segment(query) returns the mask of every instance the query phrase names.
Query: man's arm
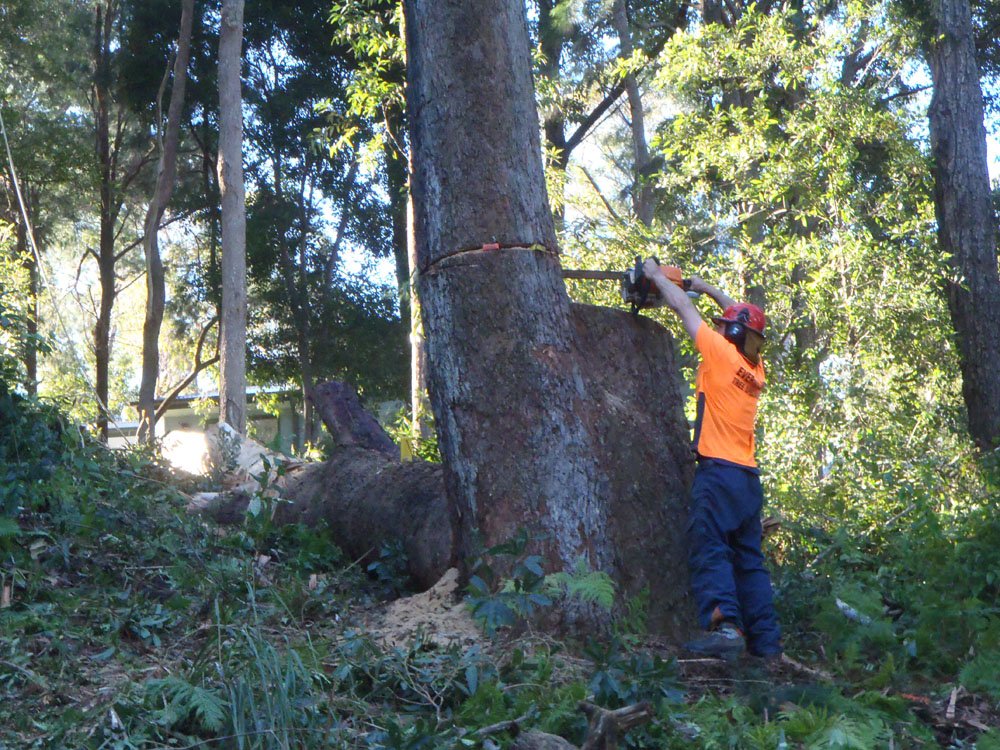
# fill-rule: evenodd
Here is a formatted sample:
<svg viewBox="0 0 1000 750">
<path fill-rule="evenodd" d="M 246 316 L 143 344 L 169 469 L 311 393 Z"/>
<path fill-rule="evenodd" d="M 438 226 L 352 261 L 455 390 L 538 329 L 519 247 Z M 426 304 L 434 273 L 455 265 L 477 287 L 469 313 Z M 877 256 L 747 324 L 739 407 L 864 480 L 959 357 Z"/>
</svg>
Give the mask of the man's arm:
<svg viewBox="0 0 1000 750">
<path fill-rule="evenodd" d="M 692 291 L 706 294 L 710 297 L 724 310 L 730 306 L 735 304 L 735 301 L 718 288 L 706 282 L 697 276 L 692 276 L 690 280 L 691 284 L 690 287 Z"/>
<path fill-rule="evenodd" d="M 677 313 L 681 320 L 687 333 L 694 339 L 703 321 L 700 314 L 684 291 L 678 286 L 666 278 L 660 270 L 659 264 L 651 258 L 646 260 L 643 266 L 643 272 L 656 286 L 668 306 Z M 694 290 L 694 285 L 692 280 L 692 290 Z"/>
</svg>

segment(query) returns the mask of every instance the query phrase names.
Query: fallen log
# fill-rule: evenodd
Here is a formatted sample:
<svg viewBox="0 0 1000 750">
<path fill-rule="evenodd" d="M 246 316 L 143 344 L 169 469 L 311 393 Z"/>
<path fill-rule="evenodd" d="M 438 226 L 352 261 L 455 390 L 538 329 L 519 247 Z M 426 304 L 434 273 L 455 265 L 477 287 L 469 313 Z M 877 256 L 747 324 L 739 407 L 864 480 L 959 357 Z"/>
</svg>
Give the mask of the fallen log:
<svg viewBox="0 0 1000 750">
<path fill-rule="evenodd" d="M 455 562 L 455 539 L 452 516 L 445 492 L 441 465 L 422 461 L 400 462 L 398 449 L 374 418 L 366 413 L 352 387 L 339 383 L 326 383 L 315 389 L 312 401 L 337 445 L 331 457 L 323 462 L 310 463 L 286 458 L 222 425 L 206 431 L 211 461 L 220 468 L 222 485 L 230 492 L 204 493 L 193 498 L 188 510 L 204 514 L 223 524 L 242 523 L 252 496 L 258 491 L 282 501 L 273 504 L 272 519 L 276 524 L 301 523 L 312 528 L 325 523 L 333 542 L 351 558 L 367 562 L 377 557 L 382 544 L 399 541 L 405 554 L 412 585 L 422 591 L 431 588 Z M 266 490 L 258 480 L 266 473 Z"/>
<path fill-rule="evenodd" d="M 274 519 L 276 523 L 301 523 L 312 527 L 324 521 L 335 543 L 354 559 L 367 559 L 377 556 L 381 544 L 391 541 L 400 542 L 406 555 L 409 574 L 419 590 L 429 589 L 454 563 L 455 542 L 450 509 L 445 493 L 441 466 L 423 461 L 401 463 L 375 450 L 346 446 L 322 463 L 310 464 L 279 480 L 278 491 L 289 502 L 278 504 Z"/>
</svg>

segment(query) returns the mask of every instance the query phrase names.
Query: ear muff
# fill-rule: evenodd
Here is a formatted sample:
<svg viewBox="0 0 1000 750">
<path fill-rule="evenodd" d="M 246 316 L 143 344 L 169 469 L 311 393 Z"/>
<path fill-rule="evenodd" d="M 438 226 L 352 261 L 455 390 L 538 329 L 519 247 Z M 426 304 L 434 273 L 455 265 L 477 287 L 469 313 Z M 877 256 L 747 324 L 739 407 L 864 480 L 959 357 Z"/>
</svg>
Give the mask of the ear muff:
<svg viewBox="0 0 1000 750">
<path fill-rule="evenodd" d="M 724 337 L 738 348 L 741 352 L 744 351 L 747 333 L 747 327 L 742 323 L 736 322 L 732 322 L 727 324 L 724 330 Z"/>
</svg>

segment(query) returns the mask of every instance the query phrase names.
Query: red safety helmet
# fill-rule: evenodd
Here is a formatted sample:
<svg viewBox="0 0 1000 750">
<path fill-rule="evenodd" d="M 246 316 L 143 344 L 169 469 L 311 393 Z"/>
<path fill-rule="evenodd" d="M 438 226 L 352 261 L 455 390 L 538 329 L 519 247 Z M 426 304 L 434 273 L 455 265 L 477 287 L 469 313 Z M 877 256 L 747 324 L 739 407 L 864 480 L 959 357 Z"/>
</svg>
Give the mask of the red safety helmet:
<svg viewBox="0 0 1000 750">
<path fill-rule="evenodd" d="M 717 325 L 739 323 L 763 337 L 766 320 L 763 310 L 755 305 L 747 303 L 740 303 L 728 306 L 721 317 L 716 317 L 712 319 Z"/>
</svg>

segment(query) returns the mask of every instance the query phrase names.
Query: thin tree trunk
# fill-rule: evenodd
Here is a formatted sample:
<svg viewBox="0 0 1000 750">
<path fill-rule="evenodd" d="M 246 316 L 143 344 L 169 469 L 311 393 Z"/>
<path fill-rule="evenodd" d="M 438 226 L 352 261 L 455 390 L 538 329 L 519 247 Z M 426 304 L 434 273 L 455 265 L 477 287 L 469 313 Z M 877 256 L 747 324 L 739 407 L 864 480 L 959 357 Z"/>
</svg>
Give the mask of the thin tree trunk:
<svg viewBox="0 0 1000 750">
<path fill-rule="evenodd" d="M 312 357 L 312 340 L 308 280 L 308 237 L 311 230 L 311 222 L 309 216 L 313 185 L 311 183 L 307 194 L 305 187 L 312 159 L 307 156 L 300 194 L 300 228 L 298 260 L 298 296 L 297 305 L 299 312 L 299 352 L 302 383 L 304 416 L 304 443 L 311 444 L 315 442 L 315 420 L 312 399 L 313 388 L 315 384 Z"/>
<path fill-rule="evenodd" d="M 997 267 L 996 222 L 991 203 L 982 92 L 976 60 L 970 5 L 967 0 L 935 0 L 932 11 L 936 27 L 927 54 L 935 91 L 928 111 L 935 181 L 935 201 L 939 242 L 955 273 L 947 286 L 948 300 L 958 345 L 963 376 L 963 396 L 967 407 L 970 435 L 983 451 L 995 448 L 1000 440 L 1000 280 Z"/>
<path fill-rule="evenodd" d="M 453 502 L 460 563 L 481 552 L 473 541 L 478 537 L 486 547 L 510 540 L 524 529 L 548 571 L 573 571 L 579 562 L 613 576 L 626 598 L 649 585 L 652 628 L 676 631 L 684 612 L 687 583 L 683 535 L 685 484 L 691 463 L 671 342 L 660 327 L 618 311 L 570 307 L 562 279 L 542 167 L 524 4 L 516 0 L 409 0 L 404 3 L 409 65 L 407 90 L 413 163 L 414 234 L 416 239 L 432 401 L 444 464 L 446 488 Z M 567 626 L 601 630 L 608 625 L 611 614 L 579 601 L 563 601 L 557 613 Z M 492 560 L 503 575 L 507 563 Z"/>
<path fill-rule="evenodd" d="M 154 422 L 162 418 L 176 398 L 192 383 L 203 370 L 219 362 L 218 347 L 218 336 L 216 340 L 216 354 L 207 360 L 202 359 L 204 344 L 209 332 L 219 321 L 219 316 L 215 315 L 206 325 L 199 336 L 195 353 L 195 360 L 189 373 L 176 385 L 167 391 L 157 408 L 154 417 Z"/>
<path fill-rule="evenodd" d="M 224 421 L 243 435 L 246 429 L 246 333 L 247 303 L 245 194 L 242 157 L 243 128 L 241 82 L 241 54 L 243 30 L 243 0 L 223 0 L 219 52 L 220 133 L 218 168 L 222 207 L 222 299 L 220 353 L 220 421 Z"/>
<path fill-rule="evenodd" d="M 409 335 L 411 358 L 411 427 L 413 434 L 422 439 L 428 439 L 433 435 L 432 410 L 428 393 L 427 354 L 422 317 L 422 307 L 420 302 L 419 265 L 416 241 L 413 224 L 413 210 L 412 191 L 409 192 L 407 204 L 407 253 L 410 272 L 410 300 L 411 318 Z"/>
<path fill-rule="evenodd" d="M 173 83 L 168 111 L 166 132 L 161 142 L 161 153 L 154 194 L 147 211 L 144 226 L 144 247 L 147 275 L 147 297 L 143 336 L 142 372 L 138 399 L 140 415 L 139 441 L 153 442 L 155 435 L 156 414 L 155 399 L 159 368 L 159 337 L 165 309 L 165 277 L 158 242 L 158 227 L 173 193 L 176 171 L 176 161 L 187 76 L 193 20 L 194 0 L 183 0 L 177 51 L 173 69 Z"/>
<path fill-rule="evenodd" d="M 410 430 L 412 435 L 422 439 L 429 439 L 433 434 L 432 408 L 430 404 L 427 379 L 427 358 L 420 298 L 420 274 L 414 226 L 412 147 L 406 155 L 405 234 L 406 280 L 405 287 L 407 291 L 409 319 L 407 329 L 410 357 Z M 401 23 L 401 33 L 406 37 L 405 13 Z M 397 273 L 400 273 L 400 260 L 397 255 Z M 405 69 L 402 83 L 405 87 Z M 407 440 L 406 447 L 410 445 Z"/>
<path fill-rule="evenodd" d="M 111 318 L 116 292 L 115 265 L 115 233 L 116 213 L 114 193 L 115 167 L 110 131 L 110 119 L 111 35 L 113 27 L 113 8 L 109 5 L 97 5 L 93 53 L 95 67 L 94 82 L 95 148 L 99 173 L 100 214 L 99 223 L 98 266 L 101 291 L 98 316 L 94 329 L 95 379 L 95 394 L 98 410 L 97 430 L 99 438 L 106 443 L 108 436 L 109 373 L 111 350 Z"/>
<path fill-rule="evenodd" d="M 395 116 L 390 121 L 390 125 L 394 130 L 392 141 L 386 144 L 383 151 L 386 162 L 386 188 L 389 198 L 389 207 L 392 235 L 392 243 L 402 326 L 405 333 L 410 330 L 411 313 L 410 308 L 410 271 L 408 254 L 407 217 L 409 200 L 408 181 L 408 163 L 406 155 L 400 152 L 396 145 L 401 139 L 396 136 L 402 128 L 401 116 Z"/>
<path fill-rule="evenodd" d="M 645 130 L 643 106 L 637 79 L 633 73 L 629 73 L 625 78 L 626 91 L 631 113 L 630 122 L 634 158 L 632 200 L 635 213 L 640 222 L 647 227 L 652 224 L 654 209 L 653 192 L 647 176 L 649 153 Z M 615 0 L 612 12 L 613 22 L 619 38 L 620 58 L 630 59 L 634 50 L 632 40 L 626 0 Z"/>
<path fill-rule="evenodd" d="M 38 332 L 38 270 L 35 258 L 28 241 L 28 230 L 23 217 L 19 216 L 16 222 L 16 237 L 18 257 L 23 258 L 23 266 L 28 274 L 28 289 L 27 332 L 30 338 L 24 353 L 25 377 L 25 390 L 29 395 L 36 396 L 38 383 L 37 368 L 38 357 L 35 337 Z M 25 212 L 31 217 L 36 197 L 32 195 L 28 200 Z"/>
</svg>

